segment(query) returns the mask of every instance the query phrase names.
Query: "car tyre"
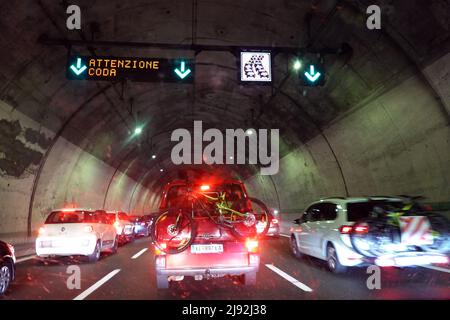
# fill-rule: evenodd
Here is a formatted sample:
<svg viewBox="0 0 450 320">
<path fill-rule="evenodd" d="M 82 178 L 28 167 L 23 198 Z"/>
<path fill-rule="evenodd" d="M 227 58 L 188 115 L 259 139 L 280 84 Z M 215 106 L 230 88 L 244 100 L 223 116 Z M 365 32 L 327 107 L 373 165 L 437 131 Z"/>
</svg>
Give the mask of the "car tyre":
<svg viewBox="0 0 450 320">
<path fill-rule="evenodd" d="M 169 281 L 167 276 L 163 275 L 158 275 L 157 278 L 157 289 L 168 289 L 169 287 Z"/>
<path fill-rule="evenodd" d="M 119 244 L 119 240 L 118 236 L 116 236 L 114 242 L 114 244 L 111 251 L 113 254 L 117 253 Z"/>
<path fill-rule="evenodd" d="M 12 267 L 10 263 L 6 261 L 5 261 L 0 264 L 0 296 L 5 294 L 9 286 L 13 279 L 13 274 Z"/>
<path fill-rule="evenodd" d="M 291 244 L 291 250 L 294 256 L 298 259 L 304 258 L 302 257 L 305 256 L 301 252 L 298 247 L 297 242 L 295 239 L 295 236 L 292 235 L 290 240 Z"/>
<path fill-rule="evenodd" d="M 347 268 L 340 263 L 337 254 L 335 247 L 331 244 L 330 243 L 327 247 L 327 252 L 326 256 L 327 260 L 327 266 L 330 271 L 336 274 L 345 272 Z"/>
<path fill-rule="evenodd" d="M 88 257 L 88 261 L 92 263 L 97 262 L 99 260 L 101 252 L 100 243 L 100 241 L 97 241 L 97 243 L 95 247 L 94 252 L 90 255 Z"/>
</svg>

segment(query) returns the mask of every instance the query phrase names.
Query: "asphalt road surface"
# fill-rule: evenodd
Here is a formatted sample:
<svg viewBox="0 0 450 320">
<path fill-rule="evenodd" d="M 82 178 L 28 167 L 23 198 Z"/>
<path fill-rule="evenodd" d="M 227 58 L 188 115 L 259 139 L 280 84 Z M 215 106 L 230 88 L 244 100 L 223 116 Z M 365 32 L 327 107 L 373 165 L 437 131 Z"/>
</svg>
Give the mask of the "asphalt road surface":
<svg viewBox="0 0 450 320">
<path fill-rule="evenodd" d="M 19 300 L 24 299 L 57 300 L 88 299 L 118 299 L 122 300 L 133 299 L 259 299 L 299 300 L 312 299 L 450 299 L 450 270 L 446 268 L 431 269 L 422 267 L 408 268 L 392 268 L 382 269 L 381 278 L 381 289 L 369 290 L 366 283 L 369 276 L 366 272 L 366 268 L 355 268 L 343 275 L 334 275 L 327 271 L 324 262 L 311 258 L 295 259 L 290 252 L 288 238 L 282 237 L 278 239 L 270 239 L 263 241 L 260 269 L 255 287 L 245 287 L 232 278 L 225 278 L 197 281 L 188 279 L 176 283 L 168 290 L 156 290 L 153 250 L 148 239 L 140 239 L 119 248 L 118 254 L 112 255 L 104 254 L 99 262 L 92 264 L 75 259 L 63 258 L 47 264 L 36 258 L 30 257 L 17 263 L 17 278 L 3 299 Z M 72 265 L 80 266 L 81 273 L 81 288 L 69 290 L 67 286 L 68 277 L 67 268 Z"/>
</svg>

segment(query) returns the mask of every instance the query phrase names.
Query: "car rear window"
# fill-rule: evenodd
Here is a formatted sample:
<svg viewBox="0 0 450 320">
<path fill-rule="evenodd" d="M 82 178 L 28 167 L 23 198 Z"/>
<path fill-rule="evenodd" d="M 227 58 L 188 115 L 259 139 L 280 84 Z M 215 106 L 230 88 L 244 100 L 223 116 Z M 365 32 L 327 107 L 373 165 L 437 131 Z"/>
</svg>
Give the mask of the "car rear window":
<svg viewBox="0 0 450 320">
<path fill-rule="evenodd" d="M 227 200 L 231 201 L 235 201 L 246 198 L 245 192 L 240 184 L 236 183 L 226 183 L 223 184 L 208 185 L 207 189 L 201 189 L 202 185 L 197 185 L 193 186 L 193 189 L 211 196 L 217 197 L 218 193 L 225 192 Z M 188 193 L 188 187 L 184 185 L 178 185 L 176 186 L 172 186 L 168 191 L 167 195 L 168 207 L 172 207 L 174 202 L 176 202 Z"/>
<path fill-rule="evenodd" d="M 72 223 L 98 223 L 98 216 L 95 212 L 91 211 L 55 211 L 50 214 L 46 220 L 45 224 L 51 224 Z"/>
<path fill-rule="evenodd" d="M 347 217 L 348 221 L 355 222 L 365 218 L 369 217 L 375 206 L 384 207 L 390 206 L 396 208 L 402 208 L 403 204 L 401 201 L 372 200 L 374 201 L 347 203 Z"/>
</svg>

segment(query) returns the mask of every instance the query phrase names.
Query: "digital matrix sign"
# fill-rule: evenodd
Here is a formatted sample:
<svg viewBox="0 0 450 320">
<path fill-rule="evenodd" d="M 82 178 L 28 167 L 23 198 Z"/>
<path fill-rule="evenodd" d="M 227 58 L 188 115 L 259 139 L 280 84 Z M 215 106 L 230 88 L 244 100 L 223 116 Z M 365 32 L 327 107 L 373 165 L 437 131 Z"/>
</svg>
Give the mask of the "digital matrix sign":
<svg viewBox="0 0 450 320">
<path fill-rule="evenodd" d="M 66 76 L 69 80 L 79 80 L 114 81 L 124 79 L 135 81 L 148 82 L 162 82 L 193 83 L 195 64 L 194 60 L 188 59 L 141 58 L 133 57 L 105 57 L 83 56 L 71 56 L 68 60 Z"/>
<path fill-rule="evenodd" d="M 240 55 L 240 81 L 245 82 L 272 82 L 271 57 L 271 52 L 265 52 L 243 51 Z"/>
</svg>

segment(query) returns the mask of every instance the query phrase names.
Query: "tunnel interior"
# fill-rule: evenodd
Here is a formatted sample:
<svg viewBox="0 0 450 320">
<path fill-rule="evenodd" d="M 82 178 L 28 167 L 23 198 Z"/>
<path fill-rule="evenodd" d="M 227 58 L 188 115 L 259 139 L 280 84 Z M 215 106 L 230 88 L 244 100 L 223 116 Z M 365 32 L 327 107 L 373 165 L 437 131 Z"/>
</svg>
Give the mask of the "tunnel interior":
<svg viewBox="0 0 450 320">
<path fill-rule="evenodd" d="M 81 30 L 66 29 L 66 1 L 1 2 L 0 7 L 0 205 L 0 234 L 3 239 L 27 238 L 34 235 L 50 210 L 70 205 L 124 211 L 137 215 L 157 211 L 162 189 L 166 183 L 185 175 L 201 179 L 212 175 L 243 180 L 251 194 L 283 213 L 299 213 L 312 201 L 328 196 L 423 195 L 431 203 L 444 206 L 450 202 L 450 16 L 444 1 L 379 1 L 384 13 L 382 30 L 370 30 L 364 27 L 370 1 L 238 1 L 119 1 L 95 2 L 84 0 L 76 1 L 83 13 Z M 279 129 L 279 171 L 272 175 L 262 175 L 258 164 L 209 165 L 205 164 L 175 165 L 171 159 L 173 130 L 184 128 L 193 134 L 194 121 L 202 121 L 203 129 L 215 128 L 223 132 L 227 129 Z M 193 83 L 151 83 L 127 81 L 71 81 L 65 78 L 68 53 L 81 55 L 176 58 L 180 56 L 195 60 L 195 77 Z M 298 48 L 299 55 L 280 52 L 273 56 L 273 81 L 268 85 L 249 85 L 239 82 L 237 58 L 234 52 L 129 46 L 118 43 L 113 46 L 101 45 L 100 40 L 123 42 L 216 46 Z M 296 58 L 321 60 L 326 71 L 326 83 L 322 87 L 303 88 L 291 68 Z M 77 45 L 51 45 L 42 39 L 56 39 L 80 41 Z M 134 134 L 137 127 L 143 128 L 141 135 Z"/>
</svg>

